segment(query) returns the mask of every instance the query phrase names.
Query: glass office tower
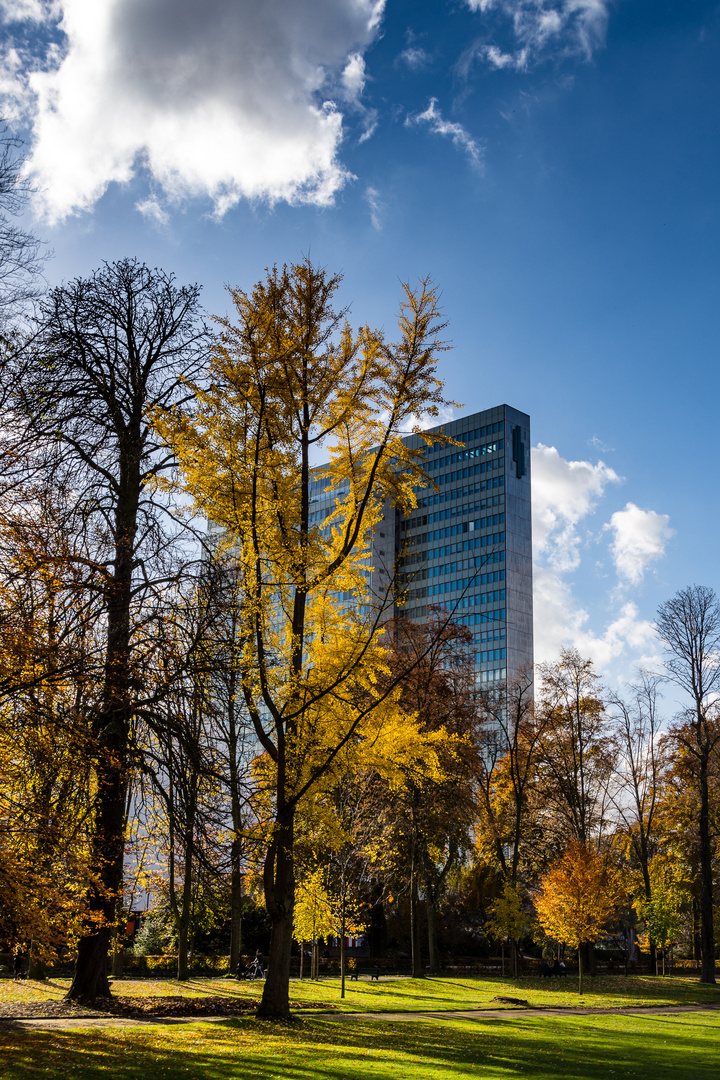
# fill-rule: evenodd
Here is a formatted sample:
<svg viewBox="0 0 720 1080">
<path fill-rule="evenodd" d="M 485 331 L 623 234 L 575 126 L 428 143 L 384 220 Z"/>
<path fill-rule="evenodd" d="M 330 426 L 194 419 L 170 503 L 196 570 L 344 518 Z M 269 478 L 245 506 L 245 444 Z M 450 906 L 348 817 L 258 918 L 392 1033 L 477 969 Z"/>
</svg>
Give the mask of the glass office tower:
<svg viewBox="0 0 720 1080">
<path fill-rule="evenodd" d="M 428 433 L 441 432 L 461 444 L 457 446 L 436 442 L 425 452 L 427 469 L 434 486 L 417 490 L 418 509 L 405 516 L 389 504 L 373 538 L 371 592 L 379 599 L 393 585 L 402 601 L 395 610 L 413 621 L 424 622 L 432 605 L 448 609 L 453 620 L 469 627 L 473 633 L 478 683 L 502 684 L 516 671 L 533 664 L 532 541 L 531 527 L 530 416 L 504 404 L 430 429 Z M 327 480 L 311 480 L 312 521 L 321 522 L 332 510 L 339 491 L 325 491 Z M 418 436 L 407 437 L 409 446 L 422 448 L 427 444 Z"/>
<path fill-rule="evenodd" d="M 531 521 L 530 416 L 504 404 L 448 423 L 430 431 L 441 431 L 462 445 L 454 446 L 436 443 L 426 452 L 427 470 L 435 486 L 418 491 L 418 509 L 408 516 L 395 513 L 395 548 L 405 596 L 404 614 L 414 622 L 426 619 L 429 606 L 438 605 L 453 613 L 453 620 L 469 627 L 474 636 L 478 683 L 502 683 L 518 669 L 533 666 L 532 545 Z M 423 446 L 423 440 L 413 435 L 407 440 L 411 446 Z"/>
</svg>

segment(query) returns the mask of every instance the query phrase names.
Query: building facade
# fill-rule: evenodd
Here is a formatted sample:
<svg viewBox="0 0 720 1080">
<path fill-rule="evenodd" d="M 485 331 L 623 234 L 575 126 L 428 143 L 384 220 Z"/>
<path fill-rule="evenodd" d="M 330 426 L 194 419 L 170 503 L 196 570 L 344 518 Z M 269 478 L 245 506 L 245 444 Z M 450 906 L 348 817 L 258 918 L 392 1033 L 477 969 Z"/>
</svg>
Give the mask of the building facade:
<svg viewBox="0 0 720 1080">
<path fill-rule="evenodd" d="M 514 672 L 533 665 L 532 534 L 531 523 L 530 416 L 505 404 L 430 429 L 427 434 L 444 433 L 460 445 L 435 442 L 425 452 L 426 467 L 434 486 L 417 490 L 418 508 L 406 516 L 389 504 L 374 536 L 370 592 L 380 601 L 390 587 L 397 592 L 396 612 L 416 622 L 425 621 L 432 606 L 447 609 L 454 621 L 469 627 L 474 637 L 477 682 L 501 686 Z M 325 490 L 326 481 L 315 480 L 312 489 L 314 521 L 320 521 L 329 514 L 339 493 Z M 425 448 L 427 443 L 418 436 L 409 436 L 406 441 L 410 447 Z"/>
</svg>

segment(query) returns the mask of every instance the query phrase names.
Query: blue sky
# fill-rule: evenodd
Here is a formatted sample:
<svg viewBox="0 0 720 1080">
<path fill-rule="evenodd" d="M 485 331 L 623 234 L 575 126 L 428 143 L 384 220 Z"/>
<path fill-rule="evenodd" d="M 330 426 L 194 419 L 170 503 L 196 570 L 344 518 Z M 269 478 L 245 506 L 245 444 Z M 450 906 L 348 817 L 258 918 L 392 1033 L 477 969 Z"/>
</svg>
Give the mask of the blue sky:
<svg viewBox="0 0 720 1080">
<path fill-rule="evenodd" d="M 448 394 L 469 412 L 505 401 L 532 414 L 536 503 L 537 658 L 549 659 L 563 642 L 578 644 L 613 680 L 658 653 L 650 625 L 658 602 L 692 581 L 717 587 L 716 421 L 718 408 L 720 5 L 706 0 L 459 0 L 429 3 L 394 0 L 113 0 L 2 0 L 2 108 L 26 143 L 38 229 L 56 252 L 47 272 L 51 284 L 130 253 L 203 285 L 207 309 L 225 312 L 224 283 L 250 287 L 267 265 L 304 256 L 342 272 L 354 319 L 392 327 L 400 280 L 431 274 L 440 286 L 454 349 L 441 360 Z"/>
</svg>

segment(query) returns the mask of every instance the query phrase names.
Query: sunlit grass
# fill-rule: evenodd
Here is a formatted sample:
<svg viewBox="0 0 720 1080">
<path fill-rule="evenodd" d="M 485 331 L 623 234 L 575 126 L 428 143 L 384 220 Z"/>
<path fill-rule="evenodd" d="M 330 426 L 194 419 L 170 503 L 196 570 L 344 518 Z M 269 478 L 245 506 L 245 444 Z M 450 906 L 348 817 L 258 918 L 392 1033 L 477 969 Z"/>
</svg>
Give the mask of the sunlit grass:
<svg viewBox="0 0 720 1080">
<path fill-rule="evenodd" d="M 417 1011 L 460 1010 L 493 1007 L 493 998 L 498 995 L 520 997 L 533 1006 L 565 1007 L 578 1005 L 616 1007 L 646 1004 L 720 1004 L 720 988 L 701 984 L 696 978 L 614 977 L 587 979 L 583 997 L 578 996 L 576 980 L 541 980 L 537 978 L 499 978 L 483 979 L 461 978 L 389 979 L 381 982 L 346 982 L 346 998 L 340 1000 L 340 979 L 296 980 L 291 981 L 291 998 L 294 1002 L 333 1006 L 347 1012 Z M 183 984 L 172 980 L 126 979 L 113 981 L 113 994 L 118 998 L 189 997 L 201 999 L 208 996 L 257 1000 L 262 992 L 262 982 L 238 982 L 234 980 L 194 978 Z M 61 999 L 69 984 L 68 980 L 52 979 L 45 983 L 0 981 L 0 1002 L 35 1002 Z"/>
<path fill-rule="evenodd" d="M 419 1018 L 392 1020 L 383 1017 L 317 1016 L 281 1026 L 248 1019 L 177 1025 L 42 1032 L 0 1032 L 0 1058 L 4 1080 L 35 1080 L 39 1075 L 53 1080 L 93 1080 L 107 1076 L 124 1080 L 185 1080 L 189 1077 L 199 1080 L 406 1080 L 502 1080 L 513 1076 L 550 1080 L 562 1077 L 590 1080 L 639 1077 L 643 1080 L 699 1080 L 718 1077 L 716 1045 L 720 1032 L 719 1013 L 686 1013 L 647 1016 L 611 1015 L 546 1017 L 512 1014 L 502 1018 L 471 1020 Z"/>
</svg>

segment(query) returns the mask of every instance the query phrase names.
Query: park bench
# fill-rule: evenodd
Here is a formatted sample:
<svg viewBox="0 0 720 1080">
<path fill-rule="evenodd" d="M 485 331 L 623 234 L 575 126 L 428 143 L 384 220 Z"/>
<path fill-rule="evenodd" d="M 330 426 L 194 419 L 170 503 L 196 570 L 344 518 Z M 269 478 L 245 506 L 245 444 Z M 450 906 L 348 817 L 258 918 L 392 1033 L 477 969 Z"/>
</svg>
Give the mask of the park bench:
<svg viewBox="0 0 720 1080">
<path fill-rule="evenodd" d="M 379 982 L 380 970 L 378 965 L 364 969 L 358 965 L 350 972 L 350 981 L 357 981 L 360 975 L 369 975 L 372 982 L 374 980 Z"/>
</svg>

